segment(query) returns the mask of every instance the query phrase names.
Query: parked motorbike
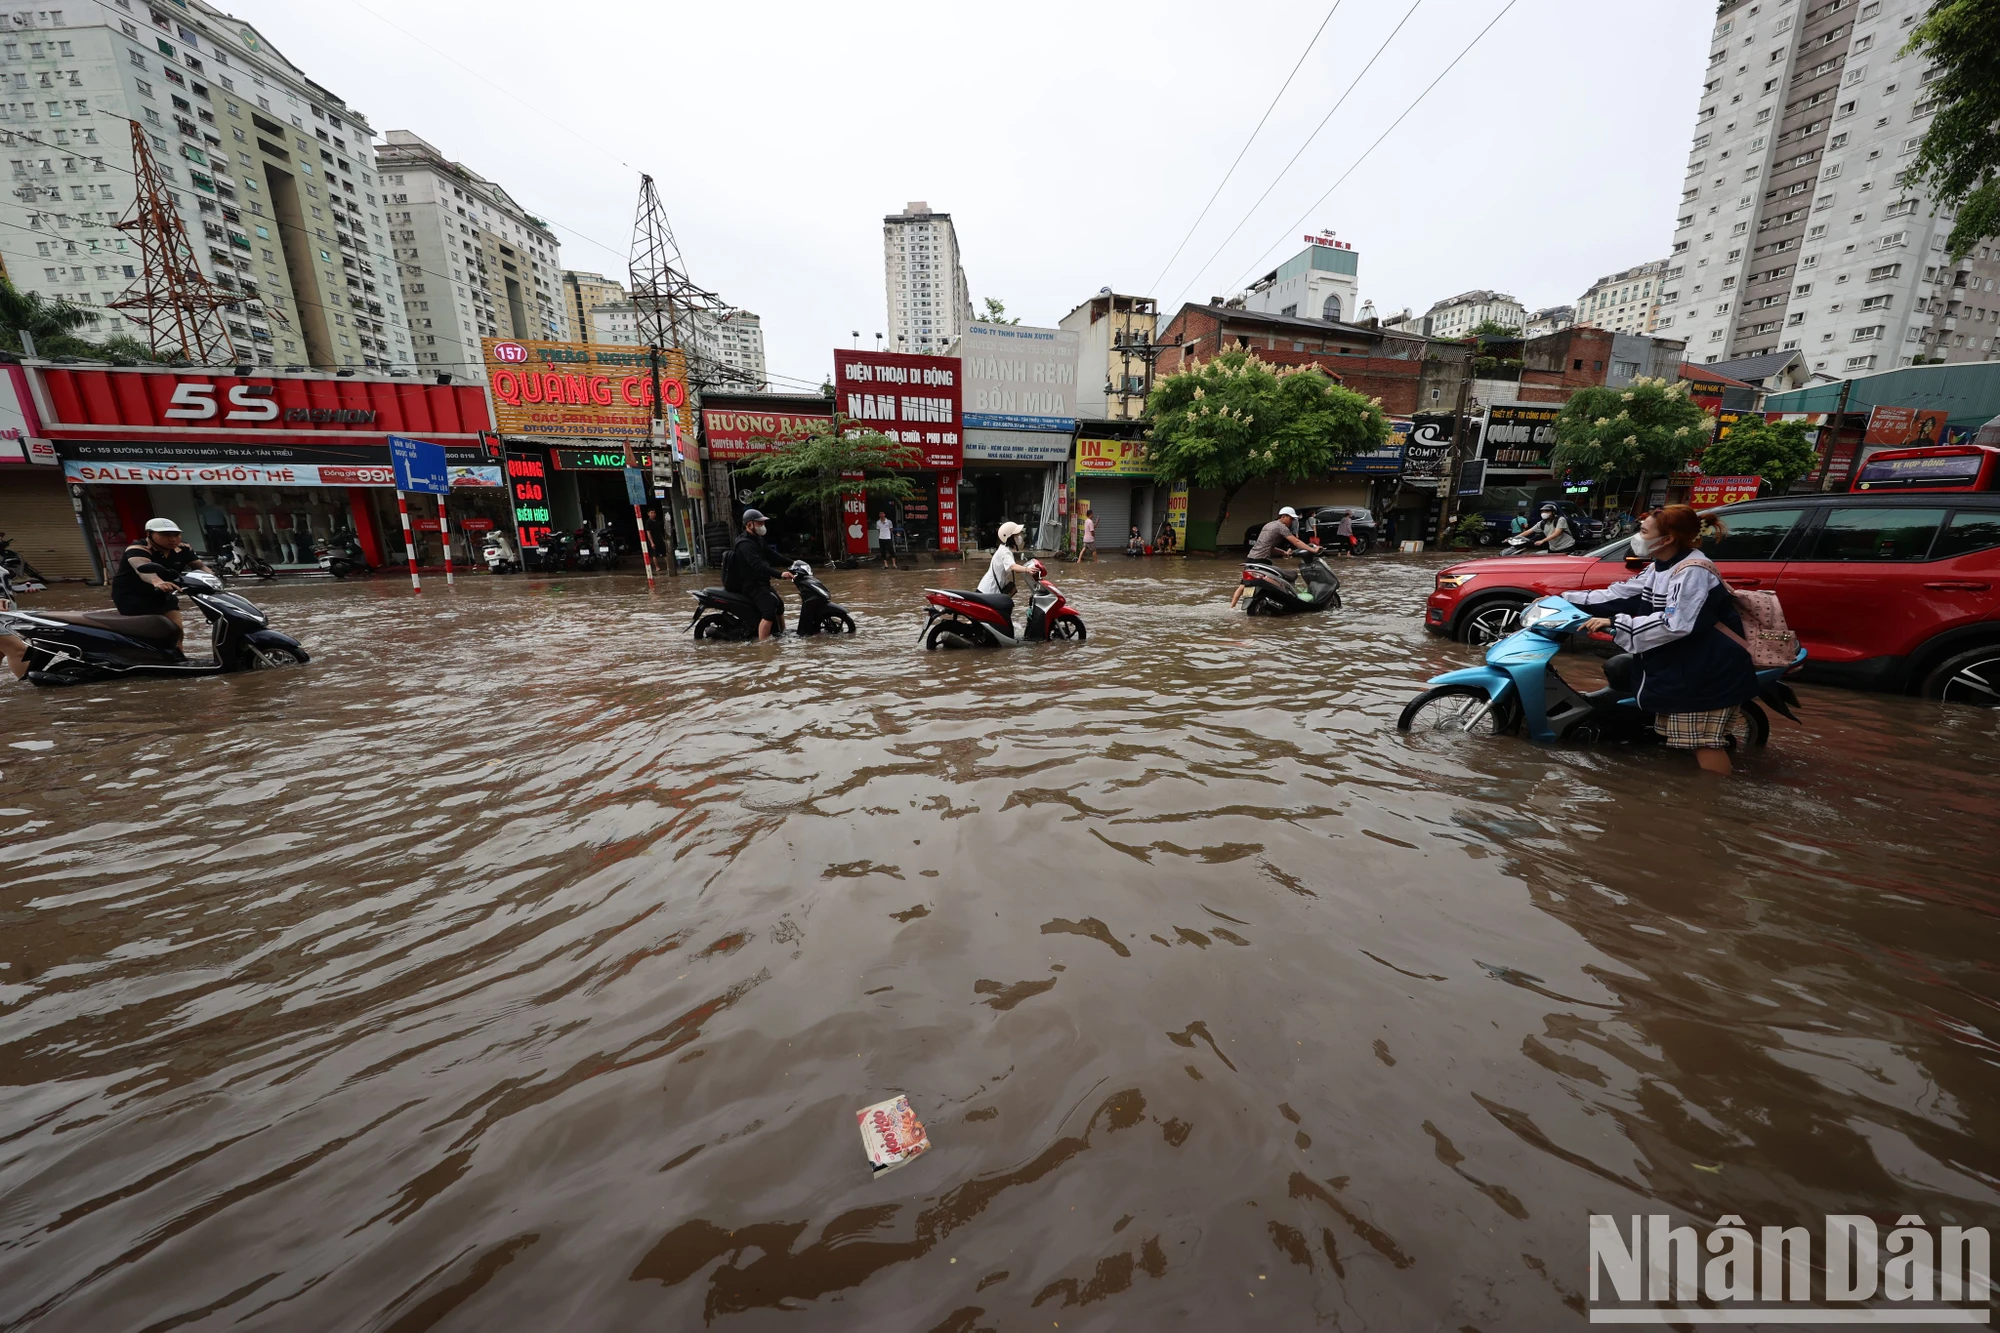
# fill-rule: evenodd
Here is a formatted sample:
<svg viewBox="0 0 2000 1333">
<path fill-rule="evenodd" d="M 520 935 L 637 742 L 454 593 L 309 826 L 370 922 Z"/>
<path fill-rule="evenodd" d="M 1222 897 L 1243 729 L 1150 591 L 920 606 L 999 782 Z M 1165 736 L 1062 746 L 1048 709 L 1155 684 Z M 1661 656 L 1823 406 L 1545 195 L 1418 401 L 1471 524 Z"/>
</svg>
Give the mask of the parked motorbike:
<svg viewBox="0 0 2000 1333">
<path fill-rule="evenodd" d="M 17 592 L 38 592 L 46 589 L 47 579 L 18 553 L 11 549 L 11 543 L 5 532 L 0 532 L 0 569 L 4 569 L 10 582 Z"/>
<path fill-rule="evenodd" d="M 499 574 L 518 572 L 522 569 L 522 564 L 512 546 L 499 531 L 489 530 L 483 540 L 481 550 L 482 557 L 490 573 Z"/>
<path fill-rule="evenodd" d="M 576 530 L 570 537 L 571 548 L 573 552 L 573 567 L 578 572 L 594 572 L 599 566 L 598 550 L 594 531 L 587 525 Z"/>
<path fill-rule="evenodd" d="M 601 569 L 609 571 L 618 569 L 623 550 L 612 527 L 608 523 L 593 533 L 597 565 Z"/>
<path fill-rule="evenodd" d="M 62 686 L 141 676 L 198 676 L 279 667 L 308 662 L 310 656 L 295 639 L 269 628 L 268 617 L 247 599 L 225 590 L 221 579 L 203 570 L 186 570 L 178 576 L 178 593 L 194 603 L 210 623 L 211 660 L 191 660 L 179 647 L 180 632 L 165 615 L 127 616 L 111 611 L 67 612 L 0 611 L 0 628 L 18 635 L 28 643 L 29 681 L 40 686 Z"/>
<path fill-rule="evenodd" d="M 534 552 L 526 564 L 537 572 L 547 574 L 560 573 L 569 567 L 571 556 L 570 540 L 568 534 L 552 530 L 545 534 L 541 546 L 533 548 Z"/>
<path fill-rule="evenodd" d="M 315 548 L 319 566 L 337 579 L 344 579 L 350 573 L 372 573 L 375 569 L 368 562 L 357 535 L 350 529 L 343 529 L 333 533 Z"/>
<path fill-rule="evenodd" d="M 1404 708 L 1396 724 L 1399 731 L 1423 733 L 1451 732 L 1495 736 L 1524 731 L 1535 741 L 1654 743 L 1660 739 L 1653 727 L 1654 716 L 1614 686 L 1579 694 L 1551 666 L 1564 640 L 1577 633 L 1593 612 L 1553 595 L 1539 599 L 1521 612 L 1518 630 L 1488 646 L 1485 666 L 1441 674 Z M 1758 671 L 1759 697 L 1742 705 L 1730 739 L 1733 748 L 1765 745 L 1770 722 L 1759 702 L 1796 721 L 1797 697 L 1782 678 L 1807 660 L 1803 647 L 1790 665 Z"/>
<path fill-rule="evenodd" d="M 240 538 L 231 538 L 219 552 L 205 556 L 205 560 L 224 577 L 253 577 L 261 581 L 268 581 L 276 577 L 277 569 L 250 551 Z"/>
<path fill-rule="evenodd" d="M 1301 557 L 1299 576 L 1306 582 L 1306 591 L 1300 592 L 1294 577 L 1275 562 L 1254 561 L 1244 564 L 1242 583 L 1252 588 L 1246 608 L 1249 615 L 1288 615 L 1337 609 L 1341 606 L 1340 581 L 1317 551 Z"/>
<path fill-rule="evenodd" d="M 927 649 L 958 647 L 1013 647 L 1046 640 L 1083 642 L 1088 635 L 1084 621 L 1069 605 L 1060 590 L 1046 578 L 1046 568 L 1040 560 L 1032 560 L 1035 586 L 1030 595 L 1026 623 L 1017 637 L 1003 597 L 974 591 L 926 589 L 927 622 L 919 637 Z"/>
<path fill-rule="evenodd" d="M 690 626 L 696 639 L 737 640 L 755 639 L 761 618 L 749 597 L 720 588 L 707 588 L 692 592 L 698 606 Z M 804 560 L 794 560 L 788 568 L 800 599 L 796 632 L 801 636 L 855 633 L 856 625 L 851 613 L 832 601 L 829 591 Z M 723 554 L 725 578 L 734 553 Z"/>
</svg>

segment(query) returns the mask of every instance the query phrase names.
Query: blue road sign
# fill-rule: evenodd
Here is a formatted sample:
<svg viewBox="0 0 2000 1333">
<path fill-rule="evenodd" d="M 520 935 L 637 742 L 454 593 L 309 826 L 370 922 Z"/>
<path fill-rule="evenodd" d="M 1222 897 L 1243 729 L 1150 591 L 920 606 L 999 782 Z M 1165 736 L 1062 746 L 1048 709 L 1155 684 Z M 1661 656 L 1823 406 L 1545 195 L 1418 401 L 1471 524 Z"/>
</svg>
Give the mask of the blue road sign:
<svg viewBox="0 0 2000 1333">
<path fill-rule="evenodd" d="M 391 434 L 388 439 L 395 476 L 396 488 L 403 491 L 427 492 L 442 496 L 449 494 L 450 488 L 445 449 L 441 445 Z"/>
<path fill-rule="evenodd" d="M 626 467 L 623 471 L 630 503 L 636 506 L 643 506 L 646 502 L 646 485 L 643 471 L 636 467 Z"/>
</svg>

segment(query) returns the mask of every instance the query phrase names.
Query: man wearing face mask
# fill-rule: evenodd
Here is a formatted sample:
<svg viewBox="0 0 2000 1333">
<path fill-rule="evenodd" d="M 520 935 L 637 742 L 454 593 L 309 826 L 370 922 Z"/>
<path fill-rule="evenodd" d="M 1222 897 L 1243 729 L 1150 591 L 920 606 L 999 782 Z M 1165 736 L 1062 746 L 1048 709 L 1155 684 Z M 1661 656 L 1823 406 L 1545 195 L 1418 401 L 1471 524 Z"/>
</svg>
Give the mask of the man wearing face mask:
<svg viewBox="0 0 2000 1333">
<path fill-rule="evenodd" d="M 1528 552 L 1542 551 L 1556 553 L 1567 551 L 1576 544 L 1567 520 L 1553 503 L 1545 503 L 1541 506 L 1539 522 L 1526 531 Z"/>
<path fill-rule="evenodd" d="M 782 628 L 784 613 L 782 600 L 770 585 L 773 577 L 792 578 L 791 572 L 774 566 L 771 551 L 765 540 L 769 522 L 759 510 L 749 509 L 743 513 L 743 532 L 733 547 L 726 580 L 727 589 L 751 599 L 760 617 L 758 636 L 760 641 L 770 639 L 774 631 Z"/>
</svg>

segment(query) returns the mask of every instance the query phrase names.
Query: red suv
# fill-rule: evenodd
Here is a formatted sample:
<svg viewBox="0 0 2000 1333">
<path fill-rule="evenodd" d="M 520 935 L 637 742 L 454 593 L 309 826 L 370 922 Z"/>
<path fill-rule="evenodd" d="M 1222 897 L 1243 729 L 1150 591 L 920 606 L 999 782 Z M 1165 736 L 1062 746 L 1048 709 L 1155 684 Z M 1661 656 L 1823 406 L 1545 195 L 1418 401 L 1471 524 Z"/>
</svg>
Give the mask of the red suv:
<svg viewBox="0 0 2000 1333">
<path fill-rule="evenodd" d="M 1773 496 L 1710 511 L 1727 534 L 1703 547 L 1732 586 L 1774 590 L 1810 655 L 1802 678 L 1863 688 L 1914 693 L 1959 704 L 2000 705 L 2000 492 Z M 1479 645 L 1511 632 L 1522 608 L 1539 595 L 1606 586 L 1626 576 L 1627 540 L 1567 555 L 1509 556 L 1461 562 L 1439 572 L 1426 609 L 1426 629 Z"/>
</svg>

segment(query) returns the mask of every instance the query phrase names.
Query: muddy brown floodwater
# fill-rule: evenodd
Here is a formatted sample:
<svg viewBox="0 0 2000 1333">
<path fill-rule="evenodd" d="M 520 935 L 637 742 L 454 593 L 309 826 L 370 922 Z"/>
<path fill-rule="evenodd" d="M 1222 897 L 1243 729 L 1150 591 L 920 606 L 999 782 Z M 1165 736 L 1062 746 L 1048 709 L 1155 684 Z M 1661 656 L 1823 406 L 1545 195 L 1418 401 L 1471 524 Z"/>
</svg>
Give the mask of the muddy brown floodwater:
<svg viewBox="0 0 2000 1333">
<path fill-rule="evenodd" d="M 1582 1326 L 1589 1213 L 1817 1226 L 1827 1212 L 1992 1223 L 2000 1174 L 2000 950 L 1994 714 L 1818 689 L 1735 781 L 1713 783 L 1667 751 L 1544 750 L 1518 740 L 1406 741 L 1391 725 L 1426 676 L 1475 657 L 1418 627 L 1433 564 L 1394 557 L 1347 566 L 1344 612 L 1255 624 L 1223 607 L 1232 565 L 1116 561 L 1059 576 L 1090 624 L 1086 646 L 928 655 L 915 643 L 924 573 L 829 572 L 861 634 L 771 647 L 689 643 L 685 594 L 626 578 L 467 580 L 414 598 L 392 580 L 252 592 L 316 657 L 308 668 L 234 677 L 0 695 L 0 1327 L 60 1330 L 217 1329 L 1540 1329 Z M 907 1091 L 934 1142 L 911 1166 L 871 1179 L 853 1113 Z"/>
</svg>

